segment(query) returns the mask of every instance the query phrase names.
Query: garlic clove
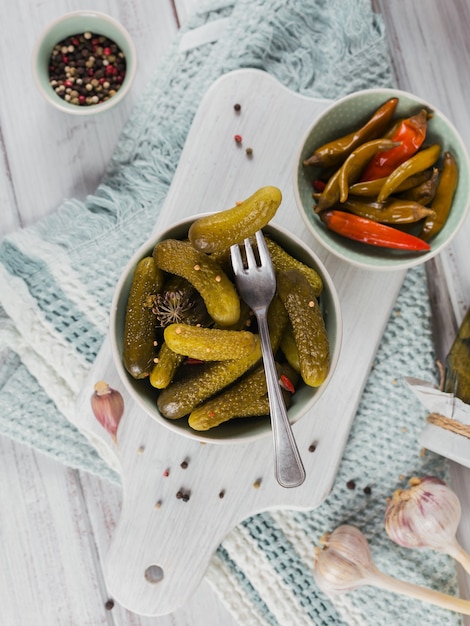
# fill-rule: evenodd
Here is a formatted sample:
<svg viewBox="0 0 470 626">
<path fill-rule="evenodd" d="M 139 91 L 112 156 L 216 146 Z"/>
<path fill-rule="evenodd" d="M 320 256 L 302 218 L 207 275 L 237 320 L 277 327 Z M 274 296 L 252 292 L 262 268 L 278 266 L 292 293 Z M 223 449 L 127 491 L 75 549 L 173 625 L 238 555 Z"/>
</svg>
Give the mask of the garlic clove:
<svg viewBox="0 0 470 626">
<path fill-rule="evenodd" d="M 104 381 L 98 381 L 94 386 L 94 392 L 91 397 L 91 402 L 92 410 L 96 418 L 104 428 L 112 437 L 115 443 L 117 443 L 117 432 L 120 421 L 124 411 L 124 401 L 120 392 L 112 388 Z"/>
</svg>

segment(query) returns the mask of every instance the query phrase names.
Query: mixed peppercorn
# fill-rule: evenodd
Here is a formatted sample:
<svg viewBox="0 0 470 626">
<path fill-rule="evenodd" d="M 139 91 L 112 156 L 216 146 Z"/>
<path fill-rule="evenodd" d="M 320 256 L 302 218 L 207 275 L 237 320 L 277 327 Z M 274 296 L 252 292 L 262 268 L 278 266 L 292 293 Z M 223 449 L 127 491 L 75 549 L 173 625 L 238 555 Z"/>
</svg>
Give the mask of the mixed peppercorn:
<svg viewBox="0 0 470 626">
<path fill-rule="evenodd" d="M 122 86 L 126 73 L 126 60 L 124 54 L 115 42 L 102 35 L 86 32 L 85 33 L 72 35 L 57 43 L 52 52 L 49 64 L 49 72 L 50 84 L 59 97 L 74 105 L 81 106 L 97 105 L 104 102 L 116 94 Z"/>
</svg>

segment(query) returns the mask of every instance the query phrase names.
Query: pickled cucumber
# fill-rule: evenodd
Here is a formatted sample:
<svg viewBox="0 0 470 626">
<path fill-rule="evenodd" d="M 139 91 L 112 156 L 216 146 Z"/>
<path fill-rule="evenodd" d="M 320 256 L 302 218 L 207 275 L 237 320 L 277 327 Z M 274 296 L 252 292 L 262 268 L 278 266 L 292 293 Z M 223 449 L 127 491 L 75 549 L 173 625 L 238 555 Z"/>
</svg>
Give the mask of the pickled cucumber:
<svg viewBox="0 0 470 626">
<path fill-rule="evenodd" d="M 188 235 L 190 241 L 196 249 L 206 253 L 220 252 L 228 248 L 233 244 L 242 242 L 246 238 L 252 236 L 258 230 L 262 229 L 275 215 L 282 199 L 281 191 L 277 187 L 267 186 L 259 189 L 251 196 L 238 205 L 230 209 L 199 218 L 191 225 Z"/>
<path fill-rule="evenodd" d="M 162 415 L 170 419 L 178 419 L 192 412 L 197 406 L 235 381 L 253 367 L 262 357 L 259 335 L 254 335 L 256 345 L 253 353 L 240 359 L 233 359 L 203 364 L 189 368 L 187 372 L 162 391 L 157 401 L 157 406 Z M 273 352 L 276 353 L 288 320 L 288 315 L 286 309 L 278 296 L 274 296 L 268 311 L 268 322 Z"/>
<path fill-rule="evenodd" d="M 269 415 L 270 411 L 265 374 L 263 366 L 259 366 L 231 387 L 214 398 L 193 410 L 188 419 L 189 426 L 198 431 L 206 431 L 234 418 L 239 418 Z M 287 408 L 290 404 L 291 398 L 289 393 L 283 391 L 284 398 Z M 283 369 L 280 365 L 276 364 L 279 376 L 283 373 Z"/>
<path fill-rule="evenodd" d="M 192 326 L 185 324 L 173 324 L 166 327 L 164 333 L 165 342 L 171 350 L 177 353 L 205 361 L 218 361 L 232 359 L 238 359 L 248 355 L 256 348 L 255 335 L 248 331 L 225 330 Z"/>
<path fill-rule="evenodd" d="M 297 346 L 293 332 L 292 325 L 288 324 L 284 333 L 282 337 L 280 347 L 287 361 L 294 370 L 298 373 L 300 373 L 300 365 L 299 354 Z"/>
<path fill-rule="evenodd" d="M 188 414 L 198 405 L 236 380 L 258 362 L 261 358 L 261 347 L 258 335 L 255 335 L 255 348 L 252 353 L 240 359 L 234 359 L 196 365 L 186 369 L 183 376 L 161 391 L 157 401 L 157 407 L 163 416 L 170 419 L 178 419 Z"/>
<path fill-rule="evenodd" d="M 172 239 L 167 239 L 157 244 L 154 249 L 153 256 L 157 266 L 163 271 L 183 277 L 195 287 L 202 297 L 210 315 L 214 321 L 222 326 L 227 326 L 237 322 L 240 315 L 240 303 L 238 295 L 233 284 L 217 263 L 212 260 L 209 256 L 195 249 L 189 242 Z"/>
<path fill-rule="evenodd" d="M 301 377 L 306 384 L 313 387 L 317 387 L 322 384 L 328 374 L 330 361 L 328 336 L 322 314 L 313 289 L 304 275 L 297 270 L 287 270 L 278 274 L 277 279 L 278 293 L 288 313 L 299 354 L 300 369 Z"/>
<path fill-rule="evenodd" d="M 134 378 L 139 379 L 149 376 L 157 351 L 156 344 L 156 322 L 152 307 L 153 297 L 161 289 L 163 282 L 163 272 L 156 266 L 152 257 L 145 257 L 137 265 L 134 272 L 126 309 L 125 324 L 123 343 L 123 360 L 125 368 Z"/>
<path fill-rule="evenodd" d="M 173 379 L 179 367 L 185 359 L 184 355 L 181 355 L 174 352 L 164 343 L 161 346 L 157 359 L 150 373 L 150 384 L 157 389 L 163 389 L 169 386 Z"/>
<path fill-rule="evenodd" d="M 267 235 L 265 239 L 272 262 L 276 272 L 280 272 L 290 269 L 296 269 L 306 276 L 312 287 L 317 298 L 320 295 L 323 289 L 323 282 L 319 274 L 312 268 L 306 265 L 293 257 L 288 253 L 278 244 Z"/>
</svg>

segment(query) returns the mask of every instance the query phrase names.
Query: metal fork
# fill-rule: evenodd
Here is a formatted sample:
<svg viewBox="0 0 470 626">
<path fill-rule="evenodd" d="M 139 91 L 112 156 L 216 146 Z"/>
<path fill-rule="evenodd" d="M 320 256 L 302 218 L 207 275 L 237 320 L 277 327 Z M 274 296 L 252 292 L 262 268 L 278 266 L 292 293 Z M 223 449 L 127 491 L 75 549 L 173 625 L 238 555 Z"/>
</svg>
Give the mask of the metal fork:
<svg viewBox="0 0 470 626">
<path fill-rule="evenodd" d="M 296 445 L 279 383 L 271 345 L 267 320 L 267 312 L 276 290 L 276 277 L 269 253 L 262 232 L 257 230 L 256 239 L 260 264 L 258 265 L 250 240 L 245 238 L 244 243 L 246 259 L 246 268 L 238 245 L 231 246 L 231 261 L 239 292 L 244 301 L 251 307 L 257 318 L 269 399 L 274 450 L 275 470 L 275 475 L 279 484 L 284 487 L 295 487 L 301 485 L 305 479 L 305 472 L 298 449 Z"/>
</svg>

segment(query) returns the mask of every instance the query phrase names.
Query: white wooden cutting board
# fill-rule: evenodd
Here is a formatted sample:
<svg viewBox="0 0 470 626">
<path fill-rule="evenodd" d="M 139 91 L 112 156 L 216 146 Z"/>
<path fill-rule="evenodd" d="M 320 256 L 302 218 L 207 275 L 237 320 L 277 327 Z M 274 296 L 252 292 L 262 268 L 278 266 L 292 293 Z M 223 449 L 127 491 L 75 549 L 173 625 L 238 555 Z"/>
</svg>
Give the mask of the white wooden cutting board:
<svg viewBox="0 0 470 626">
<path fill-rule="evenodd" d="M 271 436 L 249 444 L 203 444 L 176 433 L 153 421 L 130 401 L 113 366 L 107 341 L 103 347 L 77 403 L 79 424 L 122 475 L 123 501 L 121 516 L 107 558 L 107 586 L 114 599 L 132 611 L 146 615 L 162 615 L 176 610 L 197 589 L 212 554 L 225 536 L 238 522 L 259 511 L 279 507 L 310 509 L 318 506 L 330 492 L 362 391 L 380 339 L 404 277 L 404 272 L 380 273 L 352 268 L 328 254 L 307 232 L 295 204 L 293 186 L 296 158 L 305 131 L 330 102 L 302 97 L 290 91 L 262 71 L 246 69 L 224 75 L 208 91 L 195 118 L 157 226 L 158 230 L 185 216 L 226 209 L 264 185 L 276 185 L 283 191 L 283 202 L 274 221 L 287 228 L 311 246 L 324 263 L 337 288 L 343 313 L 343 345 L 338 365 L 330 384 L 311 412 L 293 426 L 307 475 L 303 485 L 295 489 L 282 489 L 274 479 Z M 126 401 L 126 411 L 119 430 L 119 449 L 91 414 L 89 399 L 95 382 L 101 378 L 122 391 Z M 243 136 L 242 146 L 234 142 L 234 134 Z M 240 113 L 234 112 L 234 103 L 242 104 Z M 250 159 L 245 153 L 247 146 L 254 150 Z"/>
</svg>

